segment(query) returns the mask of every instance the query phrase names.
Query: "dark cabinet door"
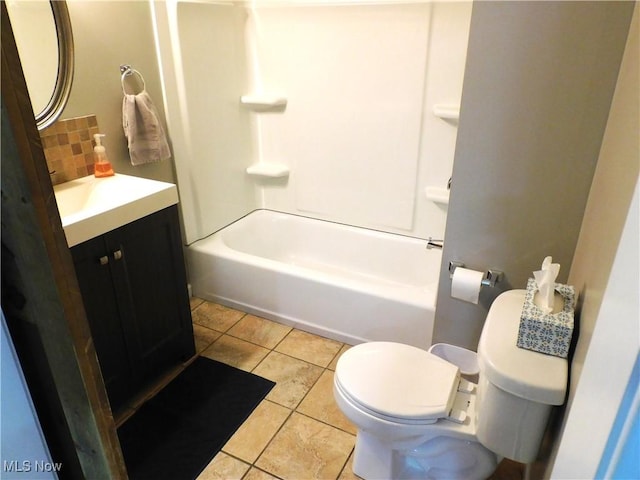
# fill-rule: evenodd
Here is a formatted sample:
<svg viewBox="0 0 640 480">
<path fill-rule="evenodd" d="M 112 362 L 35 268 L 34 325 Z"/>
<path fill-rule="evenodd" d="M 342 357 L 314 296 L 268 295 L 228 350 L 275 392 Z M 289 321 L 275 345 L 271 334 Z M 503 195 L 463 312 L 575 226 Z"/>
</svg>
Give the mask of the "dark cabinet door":
<svg viewBox="0 0 640 480">
<path fill-rule="evenodd" d="M 130 364 L 129 351 L 122 327 L 122 312 L 117 298 L 112 271 L 113 261 L 107 254 L 105 239 L 101 236 L 88 241 L 72 248 L 72 254 L 83 300 L 106 389 L 113 409 L 117 408 L 129 397 L 133 387 L 133 379 Z"/>
<path fill-rule="evenodd" d="M 140 381 L 145 381 L 181 360 L 186 360 L 195 353 L 183 255 L 176 207 L 171 207 L 127 225 L 107 235 L 107 242 L 110 252 L 120 252 L 121 260 L 114 265 L 122 270 L 117 276 L 124 279 L 119 287 L 120 301 L 130 303 L 130 318 L 123 323 L 135 374 Z"/>
<path fill-rule="evenodd" d="M 102 372 L 112 408 L 116 410 L 145 384 L 180 362 L 186 360 L 195 354 L 193 334 L 177 209 L 172 206 L 71 248 L 83 299 Z"/>
</svg>

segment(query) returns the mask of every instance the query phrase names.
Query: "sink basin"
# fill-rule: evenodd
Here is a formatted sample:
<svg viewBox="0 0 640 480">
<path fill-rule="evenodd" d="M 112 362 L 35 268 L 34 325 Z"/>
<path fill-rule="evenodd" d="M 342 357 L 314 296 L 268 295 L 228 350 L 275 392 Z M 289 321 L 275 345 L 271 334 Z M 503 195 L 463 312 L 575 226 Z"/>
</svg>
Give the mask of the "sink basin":
<svg viewBox="0 0 640 480">
<path fill-rule="evenodd" d="M 119 174 L 104 178 L 88 176 L 54 186 L 54 191 L 65 234 L 70 247 L 78 244 L 167 207 L 178 203 L 177 189 L 174 184 Z"/>
</svg>

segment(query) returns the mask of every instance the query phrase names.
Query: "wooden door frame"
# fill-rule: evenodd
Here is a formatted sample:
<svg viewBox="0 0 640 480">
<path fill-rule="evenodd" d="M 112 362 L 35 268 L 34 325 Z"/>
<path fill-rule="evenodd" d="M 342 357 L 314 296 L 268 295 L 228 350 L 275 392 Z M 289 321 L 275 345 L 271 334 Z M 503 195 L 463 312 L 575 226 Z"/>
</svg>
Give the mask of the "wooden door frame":
<svg viewBox="0 0 640 480">
<path fill-rule="evenodd" d="M 5 4 L 1 1 L 2 166 L 2 305 L 44 432 L 56 461 L 64 462 L 60 478 L 128 478 L 111 410 L 100 371 L 71 256 L 65 237 L 33 112 Z M 51 439 L 63 444 L 53 446 Z"/>
</svg>

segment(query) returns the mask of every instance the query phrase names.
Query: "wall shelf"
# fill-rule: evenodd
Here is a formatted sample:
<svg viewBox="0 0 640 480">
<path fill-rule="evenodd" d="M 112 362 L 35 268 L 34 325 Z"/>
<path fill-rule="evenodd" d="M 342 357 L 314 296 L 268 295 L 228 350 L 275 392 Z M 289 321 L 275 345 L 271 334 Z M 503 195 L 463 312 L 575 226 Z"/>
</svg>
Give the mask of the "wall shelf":
<svg viewBox="0 0 640 480">
<path fill-rule="evenodd" d="M 274 163 L 260 162 L 249 166 L 246 170 L 247 174 L 253 176 L 271 178 L 277 178 L 288 177 L 290 171 L 288 166 L 284 164 L 278 163 Z"/>
<path fill-rule="evenodd" d="M 427 198 L 435 203 L 443 205 L 448 205 L 449 201 L 449 192 L 450 192 L 447 188 L 441 187 L 425 187 L 425 194 Z"/>
<path fill-rule="evenodd" d="M 457 121 L 459 119 L 460 107 L 459 105 L 441 104 L 435 104 L 433 107 L 433 114 L 438 117 L 444 120 L 453 120 Z"/>
<path fill-rule="evenodd" d="M 240 103 L 250 109 L 257 111 L 281 110 L 286 107 L 288 100 L 286 97 L 272 94 L 248 94 L 240 97 Z"/>
</svg>

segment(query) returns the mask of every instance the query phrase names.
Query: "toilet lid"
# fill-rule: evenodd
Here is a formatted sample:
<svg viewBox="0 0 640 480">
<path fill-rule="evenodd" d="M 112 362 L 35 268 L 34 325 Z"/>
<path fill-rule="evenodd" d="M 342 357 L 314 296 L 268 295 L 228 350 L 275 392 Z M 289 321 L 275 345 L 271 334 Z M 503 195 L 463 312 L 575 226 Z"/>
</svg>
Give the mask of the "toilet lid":
<svg viewBox="0 0 640 480">
<path fill-rule="evenodd" d="M 344 353 L 339 359 L 336 370 L 336 379 L 351 398 L 370 410 L 386 416 L 402 419 L 435 419 L 446 417 L 451 409 L 459 377 L 458 368 L 433 354 L 412 346 L 390 342 L 370 342 L 353 347 Z"/>
</svg>

